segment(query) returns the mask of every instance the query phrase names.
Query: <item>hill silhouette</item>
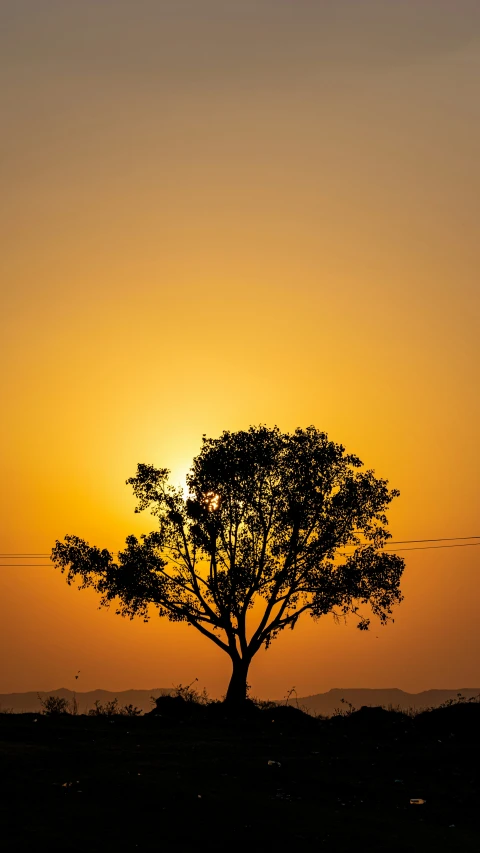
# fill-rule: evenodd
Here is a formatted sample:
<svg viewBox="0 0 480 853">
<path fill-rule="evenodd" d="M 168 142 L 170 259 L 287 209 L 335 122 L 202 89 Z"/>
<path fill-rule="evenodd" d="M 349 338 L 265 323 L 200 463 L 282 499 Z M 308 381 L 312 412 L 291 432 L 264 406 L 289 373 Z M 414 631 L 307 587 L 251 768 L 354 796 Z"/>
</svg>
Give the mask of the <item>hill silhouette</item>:
<svg viewBox="0 0 480 853">
<path fill-rule="evenodd" d="M 480 694 L 480 688 L 440 689 L 432 689 L 413 694 L 396 688 L 383 689 L 367 688 L 334 688 L 326 692 L 298 698 L 298 700 L 290 699 L 289 705 L 297 705 L 311 714 L 330 716 L 346 707 L 342 700 L 358 709 L 363 706 L 380 706 L 397 708 L 404 711 L 412 709 L 418 711 L 428 708 L 437 707 L 450 700 L 455 700 L 460 693 L 466 700 Z M 110 691 L 98 689 L 93 691 L 75 693 L 79 713 L 84 714 L 94 707 L 95 702 L 105 703 L 117 698 L 119 707 L 131 704 L 138 707 L 146 714 L 154 707 L 153 698 L 174 693 L 174 688 L 153 688 L 144 690 L 134 689 L 123 691 Z M 11 710 L 16 713 L 41 712 L 41 699 L 51 695 L 62 697 L 71 703 L 75 692 L 64 687 L 56 690 L 46 691 L 33 691 L 22 693 L 0 694 L 0 710 Z M 283 704 L 285 700 L 280 700 L 278 704 Z"/>
<path fill-rule="evenodd" d="M 154 705 L 151 699 L 172 693 L 174 688 L 157 688 L 145 690 L 108 691 L 99 689 L 86 692 L 74 692 L 69 689 L 61 688 L 56 690 L 46 691 L 34 691 L 22 693 L 0 694 L 0 710 L 11 710 L 17 713 L 41 712 L 41 700 L 49 696 L 57 696 L 72 702 L 75 694 L 79 713 L 84 714 L 94 707 L 95 702 L 105 703 L 117 698 L 119 707 L 131 704 L 141 709 L 144 713 L 150 711 Z"/>
<path fill-rule="evenodd" d="M 330 716 L 337 710 L 345 707 L 342 699 L 357 709 L 363 706 L 379 706 L 390 707 L 405 711 L 412 709 L 418 711 L 432 707 L 437 707 L 444 703 L 457 698 L 459 693 L 467 700 L 480 694 L 480 688 L 438 689 L 432 689 L 416 693 L 411 693 L 395 688 L 378 689 L 356 688 L 334 688 L 327 692 L 298 698 L 298 705 L 309 713 Z"/>
</svg>

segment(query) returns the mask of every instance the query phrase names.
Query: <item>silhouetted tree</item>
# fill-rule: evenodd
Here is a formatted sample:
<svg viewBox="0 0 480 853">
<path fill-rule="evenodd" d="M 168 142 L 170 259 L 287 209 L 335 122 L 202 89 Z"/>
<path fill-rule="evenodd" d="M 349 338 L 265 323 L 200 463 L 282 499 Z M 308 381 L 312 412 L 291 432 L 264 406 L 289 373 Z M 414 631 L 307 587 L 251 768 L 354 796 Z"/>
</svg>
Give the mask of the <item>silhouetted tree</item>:
<svg viewBox="0 0 480 853">
<path fill-rule="evenodd" d="M 300 616 L 308 611 L 314 619 L 331 612 L 336 618 L 352 613 L 357 616 L 359 629 L 368 629 L 369 618 L 359 612 L 359 605 L 366 604 L 383 624 L 391 617 L 393 605 L 401 601 L 400 580 L 405 562 L 399 557 L 382 549 L 389 537 L 385 510 L 399 491 L 388 489 L 388 481 L 376 478 L 371 470 L 360 471 L 363 462 L 313 427 L 287 434 L 262 426 L 239 432 L 224 432 L 218 440 L 204 437 L 202 447 L 187 476 L 188 495 L 168 483 L 168 470 L 140 463 L 136 476 L 128 480 L 138 501 L 136 513 L 147 509 L 158 518 L 158 529 L 138 539 L 131 535 L 116 561 L 108 550 L 101 550 L 74 536 L 66 536 L 63 543 L 57 541 L 52 553 L 54 565 L 67 572 L 68 584 L 79 578 L 81 588 L 93 586 L 101 595 L 104 606 L 116 599 L 120 615 L 148 619 L 150 604 L 172 621 L 186 621 L 231 657 L 233 672 L 225 699 L 234 703 L 246 699 L 248 666 L 260 648 L 268 645 L 285 627 L 294 628 Z"/>
</svg>

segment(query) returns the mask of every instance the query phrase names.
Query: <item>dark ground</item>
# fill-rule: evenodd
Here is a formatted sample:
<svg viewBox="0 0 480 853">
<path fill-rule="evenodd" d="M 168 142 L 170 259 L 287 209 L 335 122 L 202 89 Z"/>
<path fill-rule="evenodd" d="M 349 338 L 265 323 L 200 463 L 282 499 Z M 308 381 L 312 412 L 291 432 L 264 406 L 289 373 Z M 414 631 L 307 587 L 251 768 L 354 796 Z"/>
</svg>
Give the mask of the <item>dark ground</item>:
<svg viewBox="0 0 480 853">
<path fill-rule="evenodd" d="M 104 717 L 0 714 L 0 849 L 5 853 L 24 851 L 109 851 L 282 849 L 336 851 L 401 851 L 478 853 L 480 849 L 480 703 L 469 703 L 426 713 L 413 718 L 375 708 L 331 720 L 314 720 L 289 707 L 255 711 L 239 719 L 227 719 L 221 706 L 187 716 Z M 409 798 L 424 798 L 425 805 L 410 805 Z"/>
</svg>

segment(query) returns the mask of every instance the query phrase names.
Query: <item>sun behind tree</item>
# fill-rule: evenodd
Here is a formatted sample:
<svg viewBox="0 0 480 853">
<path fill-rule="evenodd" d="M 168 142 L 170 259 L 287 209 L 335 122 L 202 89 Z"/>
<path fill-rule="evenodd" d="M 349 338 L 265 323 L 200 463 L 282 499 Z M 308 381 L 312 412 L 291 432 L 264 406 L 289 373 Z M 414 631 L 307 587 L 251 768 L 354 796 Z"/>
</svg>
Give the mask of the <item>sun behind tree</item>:
<svg viewBox="0 0 480 853">
<path fill-rule="evenodd" d="M 93 547 L 76 536 L 66 536 L 64 542 L 57 541 L 51 553 L 54 565 L 67 573 L 67 583 L 80 580 L 80 588 L 93 587 L 100 593 L 103 606 L 117 600 L 117 614 L 148 619 L 151 605 L 172 621 L 187 621 L 232 658 L 232 675 L 225 698 L 235 705 L 246 700 L 248 667 L 261 646 L 267 646 L 286 627 L 294 628 L 300 616 L 308 611 L 314 619 L 331 612 L 335 617 L 355 614 L 360 630 L 368 629 L 370 619 L 358 609 L 363 603 L 384 624 L 391 616 L 393 606 L 401 601 L 400 581 L 405 561 L 383 548 L 390 536 L 385 510 L 399 491 L 388 489 L 388 481 L 376 478 L 372 470 L 360 471 L 363 462 L 312 426 L 287 435 L 275 427 L 258 426 L 245 431 L 225 432 L 217 439 L 203 438 L 202 447 L 187 476 L 188 495 L 168 483 L 169 470 L 139 463 L 136 476 L 128 480 L 138 501 L 137 512 L 149 509 L 158 520 L 158 529 L 139 538 L 128 536 L 125 549 L 115 562 L 111 552 Z"/>
</svg>

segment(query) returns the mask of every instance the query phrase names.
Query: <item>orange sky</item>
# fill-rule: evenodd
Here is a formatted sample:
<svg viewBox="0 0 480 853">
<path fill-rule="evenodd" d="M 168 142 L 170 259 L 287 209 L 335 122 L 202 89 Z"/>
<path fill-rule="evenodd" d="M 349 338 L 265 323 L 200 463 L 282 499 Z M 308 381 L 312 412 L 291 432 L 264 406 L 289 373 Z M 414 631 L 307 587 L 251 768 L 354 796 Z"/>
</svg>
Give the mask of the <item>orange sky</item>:
<svg viewBox="0 0 480 853">
<path fill-rule="evenodd" d="M 170 467 L 179 482 L 202 438 L 263 422 L 289 430 L 314 423 L 402 491 L 390 514 L 393 539 L 480 535 L 478 485 L 479 384 L 480 6 L 475 0 L 335 0 L 104 0 L 4 0 L 0 6 L 0 139 L 3 386 L 0 424 L 2 553 L 49 552 L 55 540 L 70 532 L 116 551 L 128 533 L 151 530 L 150 517 L 133 515 L 134 499 L 124 482 L 140 461 Z M 294 684 L 301 695 L 340 686 L 423 688 L 478 686 L 480 547 L 408 553 L 403 602 L 393 626 L 365 634 L 329 621 L 299 623 L 254 662 L 250 679 L 259 696 L 283 696 Z M 96 596 L 70 588 L 52 568 L 0 568 L 0 663 L 0 692 L 70 687 L 79 668 L 78 689 L 170 686 L 197 678 L 215 696 L 225 691 L 229 660 L 190 629 L 158 620 L 130 623 L 97 608 Z"/>
</svg>

